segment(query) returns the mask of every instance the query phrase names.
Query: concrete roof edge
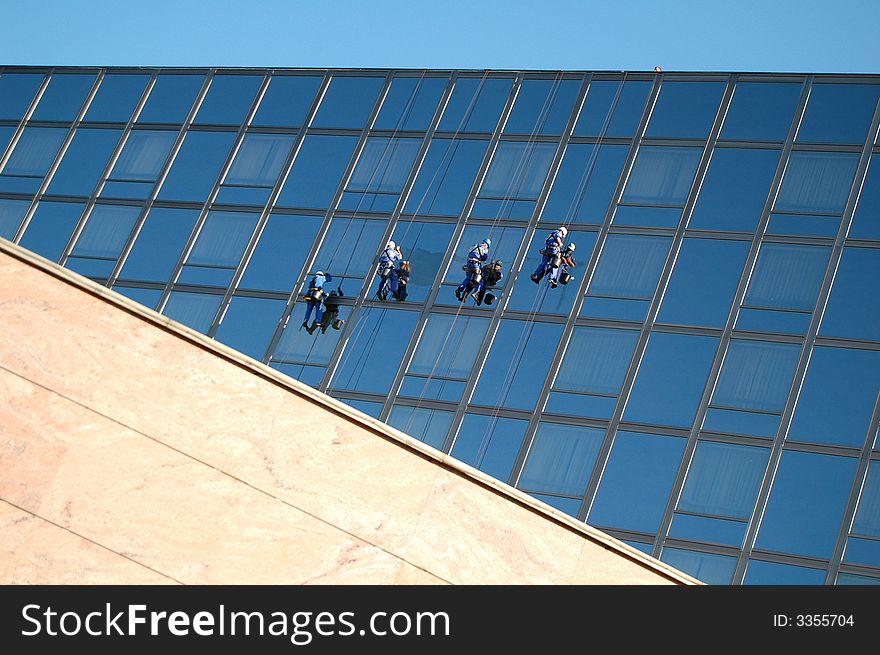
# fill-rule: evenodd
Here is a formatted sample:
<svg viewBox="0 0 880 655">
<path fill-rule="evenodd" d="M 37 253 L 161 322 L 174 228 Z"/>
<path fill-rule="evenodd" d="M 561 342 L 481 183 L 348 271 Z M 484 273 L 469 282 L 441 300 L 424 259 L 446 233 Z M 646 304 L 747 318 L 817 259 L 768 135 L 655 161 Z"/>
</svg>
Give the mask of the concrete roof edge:
<svg viewBox="0 0 880 655">
<path fill-rule="evenodd" d="M 345 418 L 417 452 L 422 456 L 477 482 L 531 510 L 546 516 L 593 541 L 606 547 L 678 583 L 688 585 L 700 585 L 704 583 L 656 559 L 600 530 L 578 520 L 487 474 L 429 446 L 407 434 L 299 381 L 289 377 L 229 347 L 99 284 L 0 237 L 0 251 L 105 301 L 182 338 L 301 396 L 305 397 Z"/>
</svg>

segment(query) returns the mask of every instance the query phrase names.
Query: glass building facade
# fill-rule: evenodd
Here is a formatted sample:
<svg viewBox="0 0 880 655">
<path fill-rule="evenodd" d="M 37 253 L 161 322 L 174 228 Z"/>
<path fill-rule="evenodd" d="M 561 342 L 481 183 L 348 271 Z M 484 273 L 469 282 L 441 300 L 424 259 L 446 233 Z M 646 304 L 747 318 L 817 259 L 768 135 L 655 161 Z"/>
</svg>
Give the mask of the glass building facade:
<svg viewBox="0 0 880 655">
<path fill-rule="evenodd" d="M 880 174 L 880 76 L 394 70 L 59 68 L 0 67 L 0 235 L 267 364 L 712 584 L 880 584 Z M 458 303 L 454 294 L 468 250 L 485 236 L 505 269 L 496 303 Z M 575 279 L 554 289 L 528 280 L 549 232 L 562 224 L 577 245 Z M 318 269 L 334 276 L 327 288 L 343 291 L 340 329 L 302 330 L 304 285 Z M 389 238 L 400 244 L 413 269 L 405 301 L 375 299 L 377 258 Z"/>
</svg>

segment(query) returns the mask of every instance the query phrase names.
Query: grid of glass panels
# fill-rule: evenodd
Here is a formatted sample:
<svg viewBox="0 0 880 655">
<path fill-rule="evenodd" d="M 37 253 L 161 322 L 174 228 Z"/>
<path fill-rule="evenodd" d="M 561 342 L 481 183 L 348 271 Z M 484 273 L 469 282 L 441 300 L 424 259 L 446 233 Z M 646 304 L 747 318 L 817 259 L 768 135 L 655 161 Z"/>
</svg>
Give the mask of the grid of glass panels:
<svg viewBox="0 0 880 655">
<path fill-rule="evenodd" d="M 878 512 L 880 344 L 876 298 L 880 292 L 880 148 L 877 144 L 880 77 L 738 75 L 318 70 L 0 69 L 0 235 L 323 391 L 712 584 L 880 581 Z M 492 303 L 454 297 L 467 254 L 483 237 L 492 239 L 491 257 L 504 262 Z M 529 280 L 549 232 L 563 224 L 577 248 L 567 284 L 554 287 Z M 395 240 L 411 269 L 404 293 L 377 300 L 376 263 L 388 240 Z M 319 270 L 335 299 L 318 321 L 301 296 Z"/>
</svg>

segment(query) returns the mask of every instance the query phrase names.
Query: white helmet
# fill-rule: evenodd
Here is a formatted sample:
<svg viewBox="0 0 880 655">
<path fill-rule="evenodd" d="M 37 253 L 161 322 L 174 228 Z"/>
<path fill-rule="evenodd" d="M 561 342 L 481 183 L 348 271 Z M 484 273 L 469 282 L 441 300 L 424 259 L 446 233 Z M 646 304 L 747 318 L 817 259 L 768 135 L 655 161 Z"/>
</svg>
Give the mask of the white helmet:
<svg viewBox="0 0 880 655">
<path fill-rule="evenodd" d="M 574 251 L 576 248 L 576 247 L 575 243 L 569 243 L 566 247 L 566 249 L 570 251 Z"/>
<path fill-rule="evenodd" d="M 558 230 L 563 238 L 566 236 L 567 236 L 567 228 L 563 226 L 563 227 L 558 228 Z"/>
<path fill-rule="evenodd" d="M 321 271 L 317 271 L 316 274 L 316 276 L 324 276 L 324 273 Z"/>
<path fill-rule="evenodd" d="M 396 245 L 394 241 L 390 240 L 387 245 L 386 248 L 396 249 Z"/>
</svg>

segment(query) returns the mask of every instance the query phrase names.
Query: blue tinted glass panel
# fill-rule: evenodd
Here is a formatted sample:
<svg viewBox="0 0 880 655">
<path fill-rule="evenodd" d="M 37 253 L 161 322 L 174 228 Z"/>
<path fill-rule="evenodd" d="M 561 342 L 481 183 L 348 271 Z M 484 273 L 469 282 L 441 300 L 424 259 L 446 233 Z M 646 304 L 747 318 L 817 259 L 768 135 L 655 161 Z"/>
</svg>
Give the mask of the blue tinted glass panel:
<svg viewBox="0 0 880 655">
<path fill-rule="evenodd" d="M 850 192 L 858 157 L 856 153 L 794 151 L 791 156 L 774 207 L 774 211 L 788 211 L 792 212 L 841 214 Z"/>
<path fill-rule="evenodd" d="M 322 218 L 315 216 L 292 216 L 277 214 L 271 214 L 252 255 L 240 283 L 240 288 L 258 289 L 282 292 L 290 292 L 310 251 Z"/>
<path fill-rule="evenodd" d="M 596 238 L 596 233 L 568 232 L 567 244 L 575 244 L 577 248 L 572 257 L 575 262 L 575 267 L 566 266 L 571 279 L 563 285 L 559 279 L 560 284 L 555 288 L 549 287 L 550 271 L 537 287 L 529 277 L 529 273 L 538 271 L 544 258 L 539 252 L 544 248 L 548 234 L 544 232 L 537 232 L 528 251 L 508 305 L 508 309 L 547 313 L 568 314 L 578 294 L 578 285 L 576 278 L 580 275 L 577 268 L 578 258 L 582 261 L 588 259 Z"/>
<path fill-rule="evenodd" d="M 779 152 L 775 150 L 755 150 L 724 148 L 715 148 L 688 227 L 702 229 L 733 230 L 751 232 L 755 230 L 768 195 L 770 184 L 779 159 Z"/>
<path fill-rule="evenodd" d="M 681 218 L 682 210 L 677 207 L 648 207 L 629 205 L 619 205 L 614 212 L 613 221 L 615 225 L 623 225 L 653 227 L 666 227 L 673 228 L 677 226 Z"/>
<path fill-rule="evenodd" d="M 505 263 L 503 269 L 505 276 L 498 283 L 498 287 L 504 286 L 507 280 L 509 264 L 523 241 L 524 230 L 520 228 L 489 226 L 466 226 L 460 238 L 456 249 L 456 253 L 444 278 L 444 282 L 454 282 L 457 286 L 466 274 L 461 270 L 471 249 L 484 238 L 489 237 L 492 243 L 489 254 L 489 260 L 498 259 Z"/>
<path fill-rule="evenodd" d="M 89 91 L 95 80 L 95 74 L 56 74 L 51 76 L 49 83 L 30 119 L 35 120 L 60 121 L 72 121 L 78 113 Z"/>
<path fill-rule="evenodd" d="M 685 440 L 681 438 L 649 434 L 618 431 L 591 510 L 587 520 L 588 524 L 653 533 L 657 530 L 679 463 L 684 448 Z"/>
<path fill-rule="evenodd" d="M 839 573 L 836 582 L 837 585 L 880 585 L 880 577 L 872 577 L 846 573 Z"/>
<path fill-rule="evenodd" d="M 743 434 L 767 438 L 775 437 L 780 421 L 780 414 L 775 414 L 752 412 L 741 410 L 718 409 L 710 407 L 707 411 L 702 428 L 706 431 L 712 431 L 724 433 Z"/>
<path fill-rule="evenodd" d="M 701 153 L 700 149 L 694 148 L 643 146 L 639 151 L 621 201 L 630 204 L 663 205 L 682 206 L 690 189 Z"/>
<path fill-rule="evenodd" d="M 246 134 L 224 179 L 224 184 L 270 187 L 274 185 L 293 144 L 294 136 L 288 135 Z"/>
<path fill-rule="evenodd" d="M 581 499 L 568 498 L 534 493 L 529 493 L 532 497 L 540 501 L 573 517 L 576 517 L 581 504 Z"/>
<path fill-rule="evenodd" d="M 334 286 L 349 278 L 358 281 L 350 283 L 351 289 L 347 293 L 355 294 L 362 278 L 373 274 L 373 263 L 378 253 L 383 232 L 388 225 L 383 221 L 335 217 L 332 221 L 311 268 L 313 272 L 321 270 L 334 276 Z"/>
<path fill-rule="evenodd" d="M 142 110 L 137 119 L 141 123 L 153 122 L 158 123 L 183 123 L 203 82 L 203 77 L 199 75 L 164 75 L 159 75 Z"/>
<path fill-rule="evenodd" d="M 262 80 L 261 76 L 225 75 L 220 74 L 213 77 L 207 93 L 201 104 L 193 122 L 199 124 L 211 124 L 238 125 L 242 123 L 252 102 Z"/>
<path fill-rule="evenodd" d="M 165 282 L 169 277 L 193 228 L 199 212 L 194 210 L 159 208 L 154 207 L 150 212 L 134 243 L 133 247 L 119 276 L 123 279 Z"/>
<path fill-rule="evenodd" d="M 377 77 L 356 77 L 334 76 L 331 80 L 312 123 L 313 127 L 344 128 L 362 128 L 366 122 L 384 82 L 383 78 Z"/>
<path fill-rule="evenodd" d="M 437 449 L 441 449 L 452 422 L 454 412 L 422 408 L 417 408 L 399 405 L 394 405 L 388 419 L 388 424 L 417 439 Z"/>
<path fill-rule="evenodd" d="M 616 396 L 592 395 L 577 393 L 568 393 L 556 391 L 551 392 L 544 410 L 549 413 L 567 414 L 577 416 L 610 419 L 617 401 Z"/>
<path fill-rule="evenodd" d="M 347 343 L 332 383 L 333 388 L 386 394 L 390 387 L 417 320 L 419 313 L 370 308 L 365 308 L 360 313 Z"/>
<path fill-rule="evenodd" d="M 44 78 L 43 74 L 27 74 L 5 73 L 0 76 L 0 120 L 20 120 L 23 116 Z"/>
<path fill-rule="evenodd" d="M 744 306 L 763 308 L 809 311 L 813 309 L 828 260 L 829 249 L 825 247 L 770 243 L 763 243 L 744 300 Z"/>
<path fill-rule="evenodd" d="M 282 300 L 277 300 L 241 297 L 233 297 L 215 336 L 217 340 L 257 360 L 261 360 L 272 337 L 280 317 L 287 303 Z"/>
<path fill-rule="evenodd" d="M 410 263 L 411 272 L 409 280 L 405 286 L 407 295 L 406 300 L 418 302 L 424 301 L 432 287 L 435 278 L 440 268 L 444 254 L 448 245 L 455 226 L 450 224 L 401 221 L 395 227 L 392 238 L 401 248 L 404 260 Z"/>
<path fill-rule="evenodd" d="M 121 134 L 120 130 L 106 130 L 81 128 L 77 130 L 73 140 L 67 149 L 61 162 L 46 192 L 50 194 L 87 196 L 91 194 Z"/>
<path fill-rule="evenodd" d="M 880 386 L 880 351 L 822 347 L 814 347 L 804 383 L 789 432 L 789 439 L 801 441 L 836 444 L 861 447 L 865 440 L 871 414 Z"/>
<path fill-rule="evenodd" d="M 712 399 L 713 405 L 722 407 L 782 412 L 801 349 L 799 345 L 745 340 L 731 340 Z"/>
<path fill-rule="evenodd" d="M 713 240 L 686 238 L 683 242 L 661 305 L 658 321 L 676 324 L 723 328 L 742 272 L 742 268 L 749 248 L 749 243 L 744 241 Z"/>
<path fill-rule="evenodd" d="M 479 193 L 480 197 L 507 199 L 536 199 L 549 169 L 556 147 L 553 143 L 500 142 L 495 152 Z"/>
<path fill-rule="evenodd" d="M 629 137 L 634 134 L 643 111 L 646 99 L 652 83 L 648 81 L 592 81 L 573 132 L 577 136 L 604 136 Z"/>
<path fill-rule="evenodd" d="M 158 289 L 152 289 L 118 286 L 114 286 L 113 290 L 150 309 L 154 310 L 162 294 L 162 290 Z"/>
<path fill-rule="evenodd" d="M 622 298 L 649 300 L 653 295 L 669 249 L 670 238 L 661 237 L 613 234 L 607 238 L 589 289 L 589 295 Z"/>
<path fill-rule="evenodd" d="M 453 90 L 437 129 L 458 132 L 492 132 L 496 126 L 513 83 L 512 78 L 459 78 L 455 83 Z"/>
<path fill-rule="evenodd" d="M 15 132 L 16 128 L 13 126 L 0 126 L 0 153 L 3 153 L 10 142 Z"/>
<path fill-rule="evenodd" d="M 686 82 L 664 81 L 646 130 L 646 137 L 677 137 L 704 138 L 708 136 L 726 84 L 722 82 Z"/>
<path fill-rule="evenodd" d="M 235 137 L 234 133 L 216 132 L 188 132 L 182 145 L 173 163 L 158 195 L 158 199 L 167 200 L 183 200 L 203 202 L 207 198 L 224 162 Z"/>
<path fill-rule="evenodd" d="M 373 125 L 373 129 L 406 130 L 423 130 L 427 129 L 436 109 L 447 82 L 447 78 L 395 78 L 383 102 L 379 113 Z"/>
<path fill-rule="evenodd" d="M 527 426 L 527 421 L 514 419 L 468 414 L 464 418 L 451 451 L 452 456 L 502 481 L 506 481 L 509 477 Z"/>
<path fill-rule="evenodd" d="M 766 83 L 740 82 L 736 85 L 729 109 L 725 118 L 721 134 L 721 139 L 743 140 L 784 141 L 792 122 L 794 110 L 803 86 L 799 83 Z"/>
<path fill-rule="evenodd" d="M 374 418 L 378 418 L 384 403 L 342 398 L 337 398 L 342 402 Z M 302 377 L 298 378 L 302 381 Z M 281 369 L 281 366 L 276 367 Z"/>
<path fill-rule="evenodd" d="M 583 327 L 578 326 L 574 328 L 562 363 L 554 384 L 554 389 L 618 395 L 633 353 L 638 337 L 638 332 L 631 330 L 625 330 Z"/>
<path fill-rule="evenodd" d="M 94 206 L 82 231 L 71 253 L 71 256 L 105 258 L 115 261 L 124 246 L 141 211 L 142 207 L 120 206 L 99 204 Z"/>
<path fill-rule="evenodd" d="M 859 502 L 851 532 L 855 534 L 874 537 L 880 537 L 880 461 L 875 460 L 870 462 L 866 478 L 860 496 Z"/>
<path fill-rule="evenodd" d="M 421 140 L 413 138 L 398 138 L 372 137 L 367 140 L 347 185 L 347 190 L 359 190 L 377 192 L 399 193 L 403 186 L 419 148 Z"/>
<path fill-rule="evenodd" d="M 257 222 L 259 215 L 255 213 L 221 212 L 210 212 L 187 259 L 187 263 L 208 266 L 234 266 L 238 263 Z"/>
<path fill-rule="evenodd" d="M 816 236 L 834 238 L 838 232 L 840 220 L 837 216 L 794 214 L 779 214 L 773 213 L 770 217 L 766 230 L 767 234 L 810 236 Z"/>
<path fill-rule="evenodd" d="M 209 329 L 223 296 L 218 295 L 176 292 L 170 294 L 163 312 L 168 317 L 202 333 L 206 333 Z"/>
<path fill-rule="evenodd" d="M 808 102 L 797 136 L 797 141 L 825 142 L 863 143 L 880 94 L 880 85 L 836 84 L 814 83 L 811 88 Z"/>
<path fill-rule="evenodd" d="M 564 128 L 581 84 L 581 80 L 545 80 L 527 79 L 522 82 L 515 101 L 503 131 L 507 133 L 532 134 L 561 134 Z"/>
<path fill-rule="evenodd" d="M 594 144 L 570 144 L 567 148 L 543 212 L 543 218 L 549 220 L 558 219 L 564 222 L 575 222 L 591 224 L 601 224 L 616 187 L 629 147 L 622 145 L 611 145 L 599 146 L 598 153 Z"/>
<path fill-rule="evenodd" d="M 784 451 L 776 474 L 764 516 L 757 536 L 756 547 L 773 551 L 828 558 L 832 552 L 849 492 L 856 463 L 856 459 L 794 451 Z"/>
<path fill-rule="evenodd" d="M 858 238 L 880 239 L 880 155 L 875 153 L 871 157 L 867 173 L 861 191 L 849 233 L 849 237 Z"/>
<path fill-rule="evenodd" d="M 770 449 L 718 442 L 700 441 L 695 452 L 678 505 L 678 510 L 729 518 L 747 519 L 751 516 L 763 477 Z"/>
<path fill-rule="evenodd" d="M 518 488 L 531 491 L 582 497 L 605 433 L 604 429 L 592 428 L 554 423 L 542 422 L 539 426 L 528 453 L 527 458 L 517 484 Z"/>
<path fill-rule="evenodd" d="M 178 134 L 172 131 L 158 131 L 138 130 L 130 133 L 110 174 L 109 179 L 116 180 L 142 182 L 152 182 L 156 180 Z"/>
<path fill-rule="evenodd" d="M 860 564 L 874 566 L 880 566 L 880 539 L 864 539 L 856 537 L 850 537 L 847 541 L 846 549 L 844 557 L 844 561 L 855 564 Z"/>
<path fill-rule="evenodd" d="M 458 215 L 461 211 L 487 147 L 487 142 L 483 140 L 437 139 L 432 140 L 406 203 L 404 211 L 408 213 L 423 214 Z"/>
<path fill-rule="evenodd" d="M 430 314 L 407 373 L 434 378 L 445 378 L 465 381 L 469 376 L 481 343 L 472 335 L 485 333 L 488 323 L 488 318 L 446 314 Z"/>
<path fill-rule="evenodd" d="M 77 203 L 41 202 L 30 220 L 20 241 L 20 245 L 52 261 L 57 261 L 63 249 L 70 237 L 85 205 Z"/>
<path fill-rule="evenodd" d="M 690 428 L 696 411 L 716 349 L 718 340 L 713 337 L 694 336 L 665 333 L 653 333 L 650 337 L 646 352 L 641 363 L 624 415 L 624 420 Z"/>
<path fill-rule="evenodd" d="M 472 403 L 498 407 L 504 407 L 528 410 L 534 409 L 540 388 L 546 375 L 547 367 L 562 331 L 562 325 L 512 320 L 502 320 L 485 364 L 481 372 L 479 382 L 472 398 Z"/>
<path fill-rule="evenodd" d="M 270 366 L 288 376 L 298 380 L 302 383 L 316 387 L 320 384 L 326 369 L 320 366 L 297 364 L 270 362 Z M 340 399 L 343 402 L 352 406 L 357 406 L 364 411 L 374 404 L 379 404 L 381 410 L 381 403 L 372 403 Z"/>
<path fill-rule="evenodd" d="M 84 117 L 84 121 L 126 122 L 128 121 L 150 77 L 146 75 L 109 74 L 104 76 L 100 86 Z"/>
<path fill-rule="evenodd" d="M 322 78 L 309 76 L 276 76 L 272 77 L 251 124 L 257 126 L 273 126 L 298 127 L 303 124 Z"/>
<path fill-rule="evenodd" d="M 735 557 L 694 551 L 678 548 L 664 547 L 660 560 L 694 577 L 707 584 L 724 585 L 730 585 L 737 561 Z"/>
<path fill-rule="evenodd" d="M 809 568 L 799 566 L 768 562 L 757 560 L 750 560 L 743 583 L 759 585 L 820 585 L 824 583 L 825 575 L 825 570 Z"/>
<path fill-rule="evenodd" d="M 880 295 L 880 249 L 845 248 L 836 274 L 828 303 L 822 322 L 820 334 L 832 336 L 868 340 L 880 341 L 880 303 L 876 302 Z"/>
<path fill-rule="evenodd" d="M 337 188 L 348 163 L 357 141 L 357 137 L 312 135 L 305 138 L 279 197 L 278 204 L 282 206 L 295 206 L 323 208 L 329 204 Z"/>
<path fill-rule="evenodd" d="M 285 328 L 272 356 L 273 360 L 283 360 L 308 365 L 307 370 L 295 372 L 294 376 L 308 384 L 317 384 L 320 380 L 324 373 L 324 368 L 317 368 L 328 363 L 336 347 L 340 331 L 332 329 L 323 332 L 316 330 L 311 334 L 301 326 L 301 322 L 305 315 L 306 307 L 304 302 L 298 302 L 292 310 L 288 324 Z M 343 311 L 348 312 L 347 308 L 342 308 L 339 315 L 343 317 Z M 294 374 L 289 370 L 284 371 L 288 374 Z"/>
<path fill-rule="evenodd" d="M 22 200 L 0 199 L 0 238 L 11 240 L 19 226 L 30 204 L 29 201 Z"/>
<path fill-rule="evenodd" d="M 4 176 L 26 176 L 43 177 L 46 173 L 67 133 L 67 129 L 55 128 L 26 128 L 19 139 L 2 172 Z"/>
<path fill-rule="evenodd" d="M 669 536 L 676 538 L 741 547 L 746 534 L 747 522 L 743 520 L 736 520 L 699 516 L 687 514 L 675 513 L 670 527 Z"/>
</svg>

